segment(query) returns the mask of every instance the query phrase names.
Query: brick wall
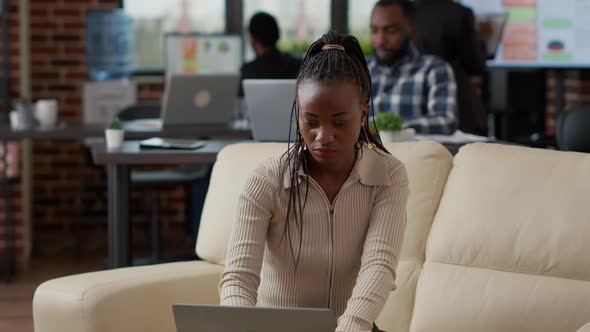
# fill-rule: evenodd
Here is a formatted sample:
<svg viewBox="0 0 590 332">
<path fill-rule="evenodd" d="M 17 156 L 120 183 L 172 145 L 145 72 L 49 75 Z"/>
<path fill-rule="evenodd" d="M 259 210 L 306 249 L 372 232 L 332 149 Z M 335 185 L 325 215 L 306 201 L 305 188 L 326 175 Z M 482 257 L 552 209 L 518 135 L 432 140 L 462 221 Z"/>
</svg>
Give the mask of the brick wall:
<svg viewBox="0 0 590 332">
<path fill-rule="evenodd" d="M 33 255 L 63 255 L 95 252 L 106 255 L 106 193 L 104 173 L 99 167 L 92 166 L 81 143 L 76 141 L 51 141 L 35 140 L 33 144 L 33 203 Z M 88 11 L 94 9 L 108 9 L 117 7 L 118 0 L 30 0 L 31 62 L 32 99 L 57 98 L 60 106 L 59 121 L 78 124 L 82 119 L 82 86 L 88 79 L 85 64 L 85 16 Z M 184 194 L 182 187 L 161 192 L 161 214 L 163 242 L 175 245 L 183 235 L 184 216 L 183 212 Z M 11 0 L 12 62 L 13 90 L 18 90 L 19 85 L 18 46 L 18 15 L 17 0 Z M 16 215 L 17 252 L 21 262 L 25 246 L 22 237 L 24 230 L 21 212 L 20 182 L 14 187 L 13 199 Z M 159 101 L 162 91 L 162 83 L 140 84 L 139 96 L 142 101 Z M 143 199 L 137 193 L 133 194 L 134 220 L 142 219 Z M 134 226 L 136 234 L 134 243 L 141 248 L 145 242 L 145 224 Z M 4 229 L 0 225 L 0 254 L 4 246 Z M 15 91 L 12 97 L 19 98 Z M 80 202 L 85 207 L 80 210 Z M 3 225 L 3 212 L 0 219 Z"/>
<path fill-rule="evenodd" d="M 59 105 L 59 121 L 74 123 L 81 121 L 82 107 L 81 96 L 83 83 L 88 80 L 85 65 L 84 33 L 86 11 L 93 9 L 107 9 L 116 7 L 116 1 L 78 0 L 62 1 L 31 0 L 30 7 L 32 96 L 34 100 L 44 98 L 57 98 Z M 54 254 L 62 252 L 72 246 L 74 237 L 74 227 L 80 218 L 76 204 L 81 188 L 81 168 L 83 164 L 83 148 L 79 141 L 48 141 L 36 140 L 33 144 L 33 249 L 35 254 Z M 85 174 L 85 182 L 92 184 L 96 177 Z M 103 195 L 103 190 L 98 190 L 95 195 Z"/>
<path fill-rule="evenodd" d="M 586 70 L 566 70 L 564 74 L 565 80 L 565 88 L 566 92 L 565 99 L 565 111 L 576 106 L 586 106 L 590 105 L 590 71 Z M 547 81 L 547 101 L 546 124 L 546 132 L 549 134 L 555 134 L 555 72 L 550 70 Z"/>
<path fill-rule="evenodd" d="M 23 266 L 26 262 L 22 259 L 25 255 L 25 230 L 21 211 L 22 207 L 21 197 L 22 197 L 20 182 L 16 181 L 10 187 L 11 208 L 14 227 L 14 244 L 17 257 L 17 262 L 19 266 Z M 11 87 L 11 98 L 18 98 L 18 87 L 20 83 L 19 76 L 18 59 L 19 55 L 18 28 L 18 0 L 9 0 L 9 11 L 11 15 L 9 23 L 11 28 L 10 33 L 10 41 L 8 46 L 10 49 L 10 61 L 11 71 L 10 75 Z M 6 250 L 6 241 L 7 235 L 5 215 L 6 207 L 4 204 L 5 193 L 2 189 L 0 192 L 0 255 L 2 258 Z"/>
<path fill-rule="evenodd" d="M 139 84 L 138 89 L 138 99 L 143 102 L 159 102 L 162 96 L 164 87 L 162 82 L 155 82 L 151 83 L 145 83 Z"/>
</svg>

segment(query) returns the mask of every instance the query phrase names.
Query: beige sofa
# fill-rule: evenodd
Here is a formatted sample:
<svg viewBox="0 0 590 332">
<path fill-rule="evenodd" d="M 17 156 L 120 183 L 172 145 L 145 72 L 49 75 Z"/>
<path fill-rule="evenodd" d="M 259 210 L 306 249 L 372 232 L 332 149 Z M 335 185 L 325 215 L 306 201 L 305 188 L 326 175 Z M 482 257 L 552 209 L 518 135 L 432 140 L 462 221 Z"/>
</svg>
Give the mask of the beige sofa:
<svg viewBox="0 0 590 332">
<path fill-rule="evenodd" d="M 479 143 L 466 146 L 453 158 L 442 145 L 432 142 L 388 144 L 387 148 L 405 164 L 409 173 L 411 194 L 408 209 L 408 225 L 398 269 L 397 285 L 377 322 L 381 329 L 394 331 L 576 331 L 590 320 L 590 176 L 590 155 Z M 35 332 L 175 331 L 170 305 L 177 302 L 210 304 L 218 302 L 217 286 L 223 266 L 237 195 L 247 173 L 264 157 L 278 153 L 286 147 L 282 144 L 258 143 L 229 146 L 220 153 L 214 169 L 202 219 L 196 252 L 205 260 L 129 268 L 77 275 L 48 281 L 37 288 L 33 303 Z"/>
</svg>

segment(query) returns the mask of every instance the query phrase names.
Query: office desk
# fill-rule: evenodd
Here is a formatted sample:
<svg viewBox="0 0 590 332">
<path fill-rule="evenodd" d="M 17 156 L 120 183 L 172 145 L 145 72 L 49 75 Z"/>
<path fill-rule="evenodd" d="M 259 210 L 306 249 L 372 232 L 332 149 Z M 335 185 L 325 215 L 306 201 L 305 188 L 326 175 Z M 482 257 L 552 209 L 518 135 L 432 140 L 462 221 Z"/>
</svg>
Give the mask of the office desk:
<svg viewBox="0 0 590 332">
<path fill-rule="evenodd" d="M 129 214 L 130 198 L 129 182 L 130 176 L 130 166 L 150 164 L 162 164 L 214 163 L 218 153 L 222 148 L 229 144 L 238 142 L 238 140 L 210 140 L 203 148 L 192 150 L 140 149 L 137 141 L 125 141 L 120 149 L 109 152 L 104 144 L 97 144 L 92 147 L 92 154 L 95 164 L 106 165 L 107 169 L 108 209 L 108 268 L 131 266 L 131 238 Z"/>
<path fill-rule="evenodd" d="M 166 138 L 188 138 L 203 139 L 207 138 L 240 139 L 249 139 L 251 135 L 250 129 L 235 129 L 229 126 L 207 126 L 187 125 L 160 129 L 147 126 L 134 126 L 125 129 L 125 139 L 143 139 L 156 136 Z M 0 141 L 12 141 L 28 139 L 57 140 L 77 140 L 81 141 L 88 138 L 104 138 L 104 125 L 60 124 L 54 128 L 48 129 L 41 129 L 37 128 L 17 131 L 13 130 L 7 125 L 0 125 Z M 9 208 L 4 209 L 6 228 L 6 246 L 4 258 L 5 274 L 4 278 L 8 283 L 14 270 L 14 229 L 13 214 Z M 11 189 L 9 181 L 2 181 L 4 192 L 4 206 L 11 207 Z M 151 160 L 150 164 L 166 162 L 162 159 L 158 162 Z M 174 164 L 181 159 L 173 158 Z M 206 158 L 203 154 L 198 158 Z M 5 160 L 3 155 L 0 160 Z M 167 159 L 171 156 L 167 156 L 163 159 Z"/>
<path fill-rule="evenodd" d="M 229 126 L 183 126 L 172 128 L 167 128 L 159 129 L 146 127 L 143 129 L 139 126 L 135 126 L 131 129 L 125 129 L 125 139 L 142 139 L 156 136 L 170 138 L 213 138 L 236 139 L 248 139 L 251 135 L 250 129 L 234 129 Z M 35 129 L 15 131 L 4 125 L 0 126 L 0 140 L 42 139 L 55 140 L 81 140 L 87 138 L 103 138 L 105 127 L 101 125 L 70 125 L 66 124 L 50 129 Z"/>
</svg>

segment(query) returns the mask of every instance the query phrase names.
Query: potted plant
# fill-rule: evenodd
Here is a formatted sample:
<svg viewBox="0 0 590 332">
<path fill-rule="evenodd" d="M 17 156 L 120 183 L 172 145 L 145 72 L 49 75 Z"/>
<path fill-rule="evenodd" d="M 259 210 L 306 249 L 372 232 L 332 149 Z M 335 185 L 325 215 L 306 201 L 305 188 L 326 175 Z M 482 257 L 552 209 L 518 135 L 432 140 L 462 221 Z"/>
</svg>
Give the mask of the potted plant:
<svg viewBox="0 0 590 332">
<path fill-rule="evenodd" d="M 378 113 L 375 119 L 376 126 L 379 132 L 382 142 L 395 142 L 412 140 L 414 138 L 415 132 L 412 128 L 403 129 L 404 122 L 402 117 L 396 113 L 388 112 L 382 112 Z"/>
<path fill-rule="evenodd" d="M 122 144 L 124 137 L 124 132 L 122 128 L 122 125 L 119 119 L 115 117 L 109 124 L 105 132 L 105 137 L 107 149 L 110 150 L 119 149 Z"/>
</svg>

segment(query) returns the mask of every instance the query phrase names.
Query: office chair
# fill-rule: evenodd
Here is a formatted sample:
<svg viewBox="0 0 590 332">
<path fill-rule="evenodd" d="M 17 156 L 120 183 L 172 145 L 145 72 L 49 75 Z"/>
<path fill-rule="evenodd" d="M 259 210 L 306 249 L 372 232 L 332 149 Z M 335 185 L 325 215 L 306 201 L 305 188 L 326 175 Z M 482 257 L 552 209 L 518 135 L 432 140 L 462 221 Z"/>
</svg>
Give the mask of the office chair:
<svg viewBox="0 0 590 332">
<path fill-rule="evenodd" d="M 568 111 L 563 112 L 559 115 L 556 129 L 557 143 L 560 150 L 582 152 L 590 153 L 590 107 L 576 107 Z"/>
<path fill-rule="evenodd" d="M 144 103 L 134 104 L 124 108 L 119 112 L 117 116 L 119 120 L 124 121 L 129 121 L 141 119 L 152 119 L 159 118 L 160 116 L 161 105 L 158 103 L 149 103 Z"/>
</svg>

